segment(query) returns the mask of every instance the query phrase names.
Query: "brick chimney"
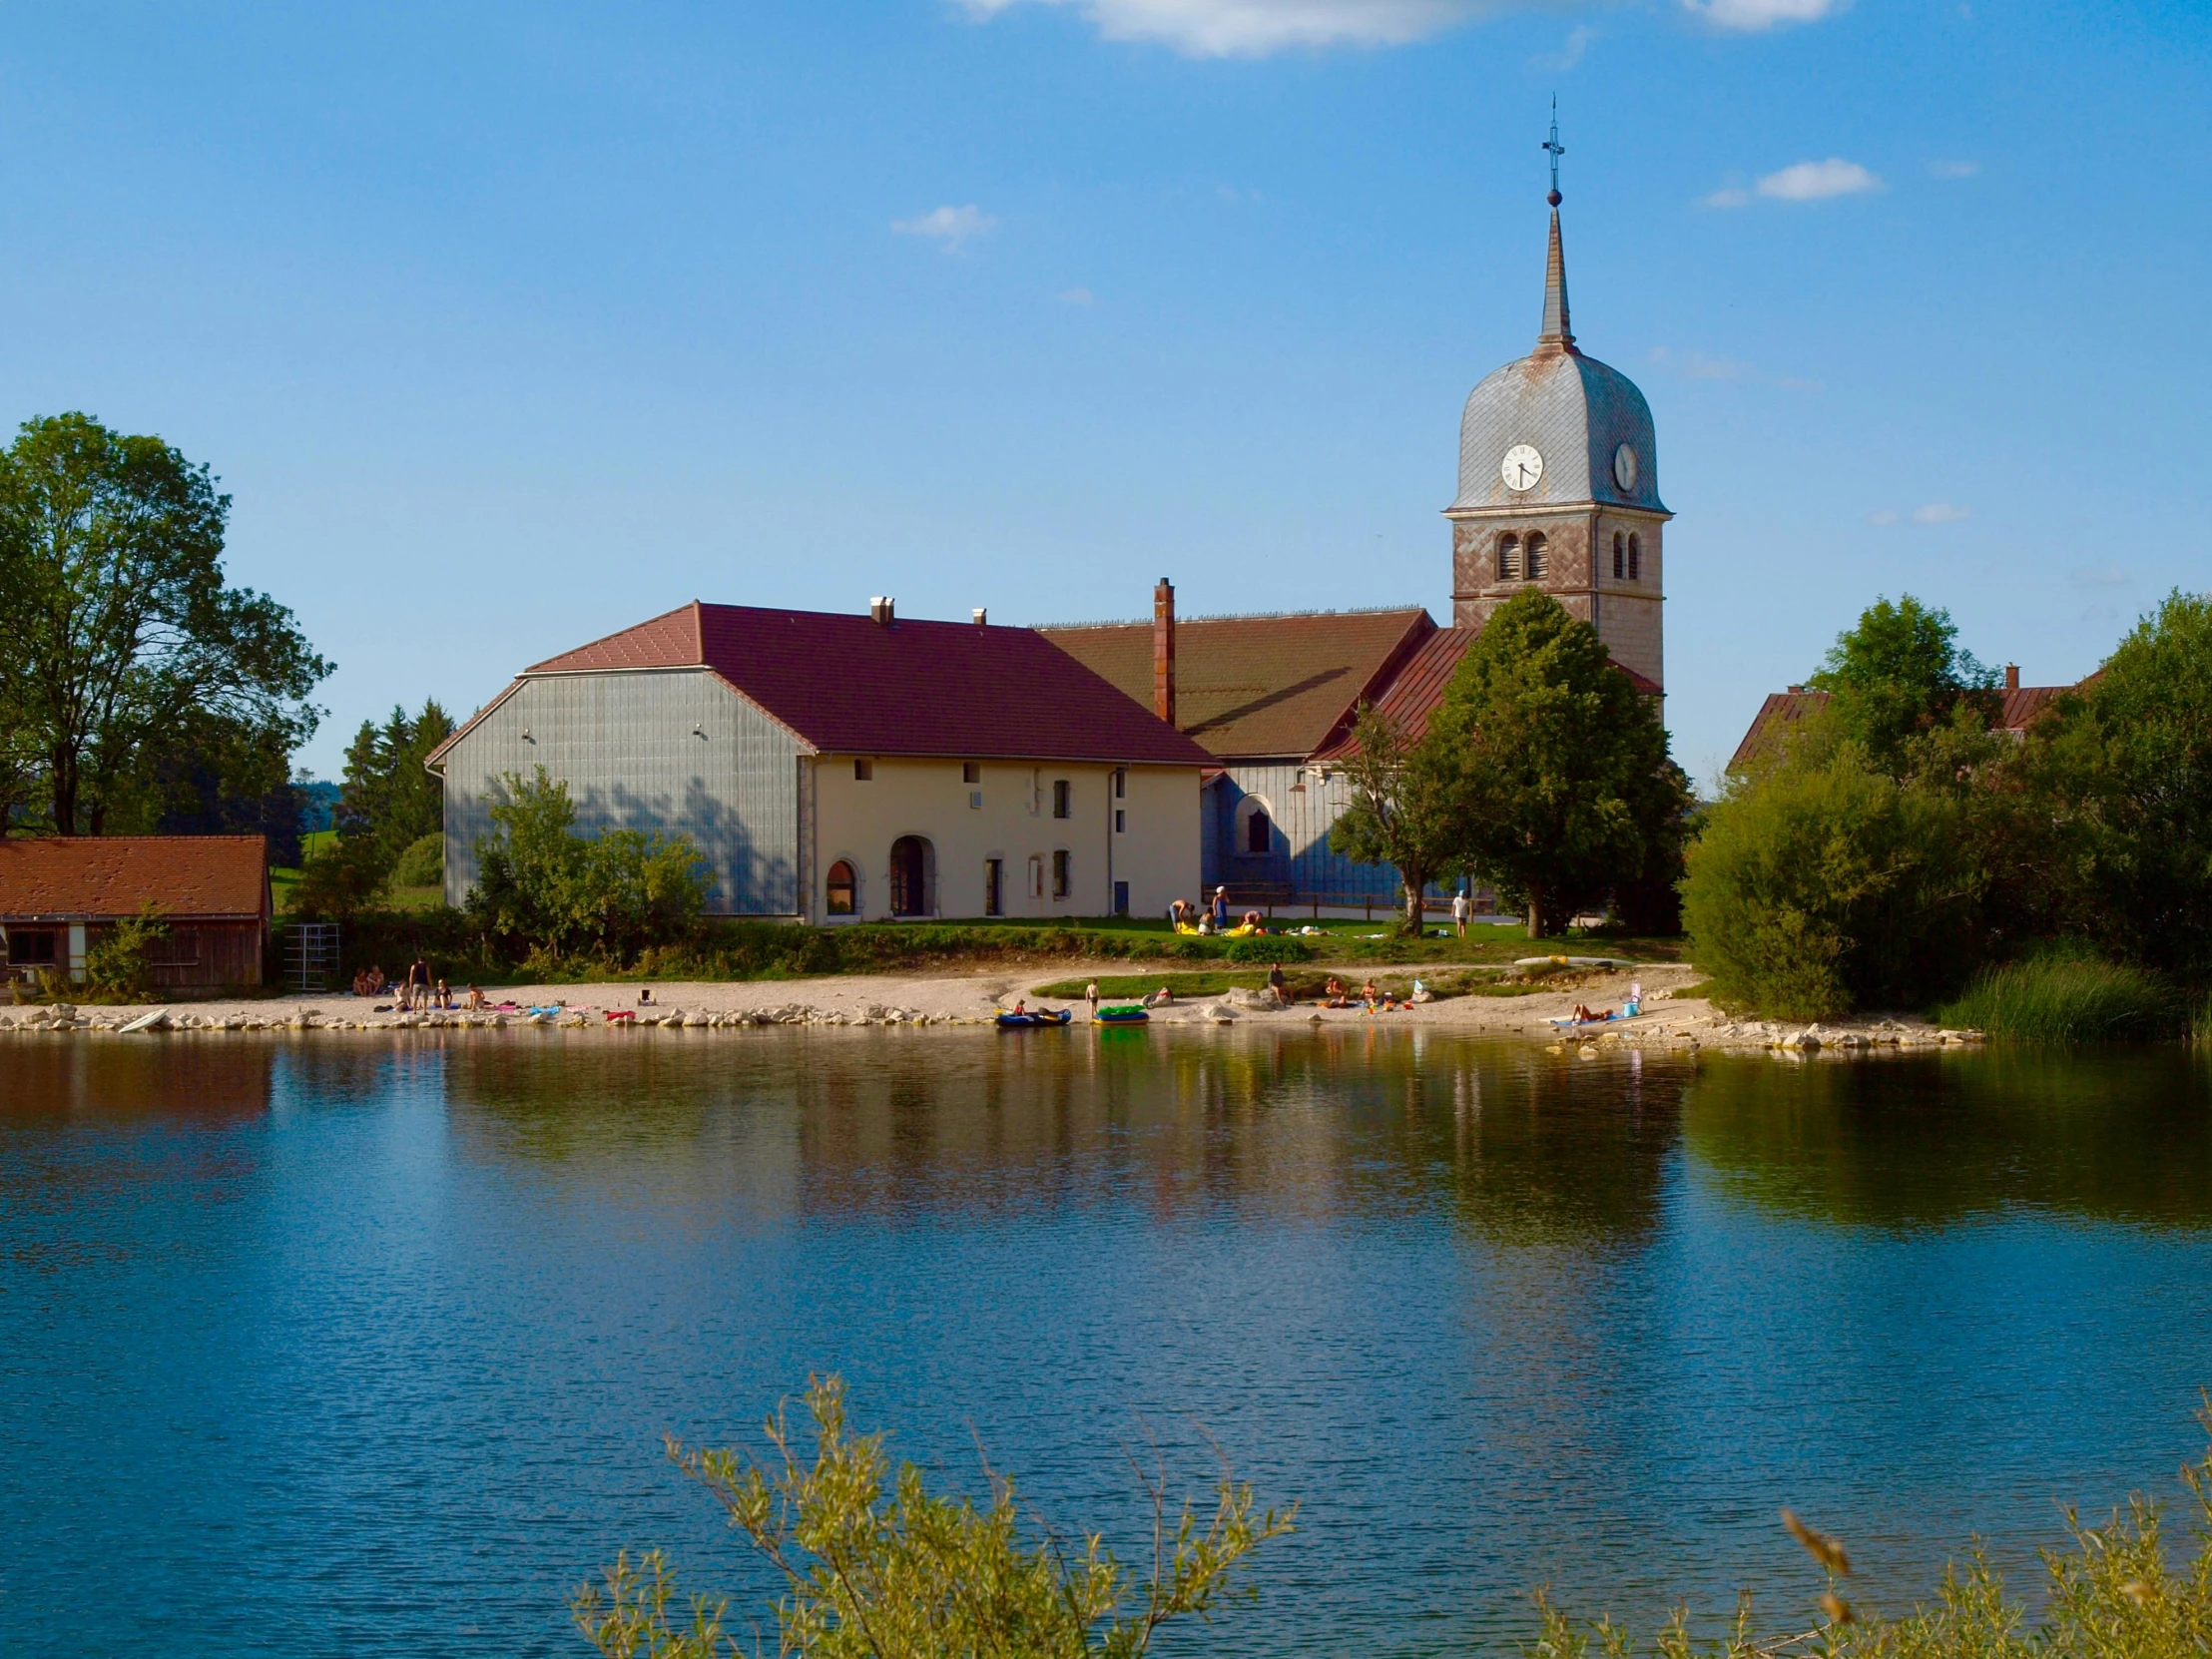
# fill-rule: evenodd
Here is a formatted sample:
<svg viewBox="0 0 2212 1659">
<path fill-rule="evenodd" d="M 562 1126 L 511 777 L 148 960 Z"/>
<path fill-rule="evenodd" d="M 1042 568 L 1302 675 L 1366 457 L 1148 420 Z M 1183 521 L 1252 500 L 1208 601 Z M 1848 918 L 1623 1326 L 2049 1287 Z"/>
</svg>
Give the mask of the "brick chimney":
<svg viewBox="0 0 2212 1659">
<path fill-rule="evenodd" d="M 2008 692 L 2018 691 L 2019 687 L 2019 667 L 2015 664 L 2006 664 L 2004 671 L 2004 689 Z"/>
<path fill-rule="evenodd" d="M 1155 587 L 1154 646 L 1154 711 L 1159 718 L 1172 726 L 1176 725 L 1175 641 L 1175 607 L 1173 585 L 1163 576 Z"/>
<path fill-rule="evenodd" d="M 895 620 L 895 599 L 887 596 L 873 596 L 870 600 L 869 609 L 870 619 L 880 626 L 890 626 Z"/>
</svg>

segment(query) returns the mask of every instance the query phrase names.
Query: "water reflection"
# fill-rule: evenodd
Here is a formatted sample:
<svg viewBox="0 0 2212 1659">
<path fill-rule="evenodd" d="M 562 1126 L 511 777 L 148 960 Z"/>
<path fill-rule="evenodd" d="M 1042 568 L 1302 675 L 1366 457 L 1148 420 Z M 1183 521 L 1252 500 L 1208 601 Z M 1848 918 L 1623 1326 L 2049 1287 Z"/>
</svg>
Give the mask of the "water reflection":
<svg viewBox="0 0 2212 1659">
<path fill-rule="evenodd" d="M 1734 1197 L 1782 1213 L 1846 1224 L 1899 1228 L 1934 1227 L 2018 1208 L 2156 1226 L 2201 1228 L 2212 1222 L 2212 1089 L 2202 1055 L 2171 1045 L 2147 1049 L 2048 1051 L 2009 1049 L 1859 1064 L 1786 1065 L 1759 1058 L 1708 1061 L 1687 1100 L 1682 1133 L 1695 1162 Z"/>
</svg>

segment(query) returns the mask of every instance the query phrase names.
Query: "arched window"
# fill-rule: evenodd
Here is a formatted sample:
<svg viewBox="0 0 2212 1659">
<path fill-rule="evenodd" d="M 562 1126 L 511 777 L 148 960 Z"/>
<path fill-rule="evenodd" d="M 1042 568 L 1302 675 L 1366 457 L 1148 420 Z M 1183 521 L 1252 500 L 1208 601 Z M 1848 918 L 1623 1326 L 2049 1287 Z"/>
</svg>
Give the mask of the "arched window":
<svg viewBox="0 0 2212 1659">
<path fill-rule="evenodd" d="M 1516 536 L 1509 534 L 1500 537 L 1497 546 L 1497 576 L 1500 581 L 1516 580 L 1519 576 L 1519 542 Z"/>
<path fill-rule="evenodd" d="M 1271 820 L 1264 810 L 1252 812 L 1246 822 L 1245 851 L 1254 854 L 1264 854 L 1271 850 Z"/>
<path fill-rule="evenodd" d="M 1525 548 L 1526 579 L 1533 582 L 1542 580 L 1546 577 L 1547 555 L 1546 537 L 1539 532 L 1531 533 L 1527 538 Z"/>
<path fill-rule="evenodd" d="M 826 892 L 828 913 L 833 915 L 850 915 L 856 912 L 857 887 L 856 874 L 850 862 L 840 859 L 830 865 L 827 875 Z"/>
<path fill-rule="evenodd" d="M 1234 848 L 1242 856 L 1266 856 L 1274 850 L 1272 810 L 1266 798 L 1248 794 L 1237 803 Z"/>
<path fill-rule="evenodd" d="M 1616 530 L 1613 537 L 1612 550 L 1613 576 L 1616 580 L 1623 579 L 1625 572 L 1625 542 L 1623 533 Z"/>
<path fill-rule="evenodd" d="M 1641 552 L 1639 535 L 1631 534 L 1628 539 L 1628 560 L 1627 571 L 1628 579 L 1632 581 L 1640 581 Z"/>
<path fill-rule="evenodd" d="M 934 868 L 933 845 L 925 838 L 908 834 L 892 842 L 889 859 L 890 910 L 896 916 L 928 915 L 934 912 Z"/>
</svg>

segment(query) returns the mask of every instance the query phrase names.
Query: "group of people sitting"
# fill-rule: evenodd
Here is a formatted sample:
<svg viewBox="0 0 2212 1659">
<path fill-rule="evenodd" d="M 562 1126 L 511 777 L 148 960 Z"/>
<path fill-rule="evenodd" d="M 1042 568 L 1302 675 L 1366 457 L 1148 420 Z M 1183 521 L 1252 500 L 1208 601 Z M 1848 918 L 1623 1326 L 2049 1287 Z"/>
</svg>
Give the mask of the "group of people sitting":
<svg viewBox="0 0 2212 1659">
<path fill-rule="evenodd" d="M 1333 975 L 1328 980 L 1325 992 L 1325 1005 L 1332 1008 L 1347 1009 L 1358 1006 L 1369 1012 L 1391 1011 L 1434 1000 L 1431 991 L 1420 979 L 1414 979 L 1410 993 L 1402 998 L 1388 988 L 1380 988 L 1371 976 L 1356 993 L 1351 992 L 1343 980 Z"/>
<path fill-rule="evenodd" d="M 465 1009 L 478 1012 L 488 1005 L 484 993 L 473 983 L 467 987 L 464 1000 L 458 1001 L 444 979 L 432 977 L 426 961 L 418 957 L 399 981 L 388 981 L 379 965 L 372 965 L 355 973 L 351 985 L 351 994 L 357 997 L 375 997 L 391 994 L 391 1008 L 401 1012 Z"/>
<path fill-rule="evenodd" d="M 1210 903 L 1201 904 L 1178 898 L 1171 902 L 1170 917 L 1177 933 L 1254 935 L 1266 932 L 1265 919 L 1259 910 L 1247 909 L 1233 929 L 1229 922 L 1230 906 L 1225 885 L 1217 887 Z"/>
</svg>

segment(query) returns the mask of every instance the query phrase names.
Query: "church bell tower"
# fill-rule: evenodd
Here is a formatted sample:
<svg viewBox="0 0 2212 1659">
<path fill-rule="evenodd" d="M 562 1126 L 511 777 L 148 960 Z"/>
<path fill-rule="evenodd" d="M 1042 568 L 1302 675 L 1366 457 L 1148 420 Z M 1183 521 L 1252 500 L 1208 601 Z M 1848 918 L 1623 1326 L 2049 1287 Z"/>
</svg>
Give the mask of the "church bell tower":
<svg viewBox="0 0 2212 1659">
<path fill-rule="evenodd" d="M 1558 163 L 1562 153 L 1555 118 L 1546 145 L 1551 164 L 1550 221 L 1542 319 L 1535 350 L 1487 375 L 1469 394 L 1462 417 L 1458 495 L 1446 512 L 1453 532 L 1453 625 L 1478 629 L 1498 606 L 1531 584 L 1554 596 L 1569 613 L 1594 625 L 1615 662 L 1663 691 L 1663 527 L 1672 516 L 1658 497 L 1655 432 L 1648 404 L 1632 380 L 1579 350 L 1571 327 L 1559 214 Z"/>
</svg>

